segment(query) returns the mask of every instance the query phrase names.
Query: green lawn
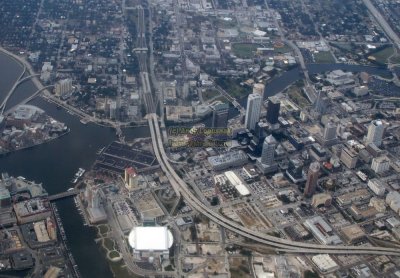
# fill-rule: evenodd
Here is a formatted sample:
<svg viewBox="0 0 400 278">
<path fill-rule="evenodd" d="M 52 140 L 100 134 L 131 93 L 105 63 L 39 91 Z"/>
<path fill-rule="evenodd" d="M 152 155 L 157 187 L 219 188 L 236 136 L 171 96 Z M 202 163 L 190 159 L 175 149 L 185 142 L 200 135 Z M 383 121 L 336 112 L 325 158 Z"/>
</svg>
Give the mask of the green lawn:
<svg viewBox="0 0 400 278">
<path fill-rule="evenodd" d="M 334 63 L 335 61 L 334 57 L 332 55 L 329 51 L 321 51 L 317 53 L 314 53 L 314 59 L 315 63 Z"/>
<path fill-rule="evenodd" d="M 292 52 L 292 48 L 289 46 L 285 44 L 283 47 L 275 47 L 273 45 L 271 46 L 275 48 L 274 49 L 274 53 L 278 54 L 282 54 L 290 52 Z"/>
<path fill-rule="evenodd" d="M 300 88 L 293 86 L 289 88 L 287 92 L 290 99 L 301 108 L 304 108 L 310 105 L 309 101 L 304 97 L 300 89 Z"/>
<path fill-rule="evenodd" d="M 342 50 L 344 50 L 351 51 L 352 49 L 352 45 L 349 43 L 331 43 L 331 45 Z"/>
<path fill-rule="evenodd" d="M 123 261 L 119 261 L 121 262 L 110 262 L 110 266 L 115 278 L 133 278 L 140 277 L 128 271 L 126 266 Z"/>
<path fill-rule="evenodd" d="M 394 52 L 394 51 L 393 47 L 389 46 L 375 53 L 371 54 L 371 56 L 375 57 L 376 61 L 379 63 L 383 64 L 387 64 L 388 63 L 388 59 Z"/>
<path fill-rule="evenodd" d="M 217 80 L 216 78 L 216 83 L 220 86 L 233 97 L 239 99 L 246 96 L 252 92 L 251 88 L 247 86 L 241 86 L 239 80 L 227 78 L 218 78 Z"/>
<path fill-rule="evenodd" d="M 113 240 L 108 238 L 104 238 L 104 244 L 107 249 L 111 251 L 112 250 L 114 249 L 114 242 Z"/>
<path fill-rule="evenodd" d="M 400 55 L 395 55 L 391 60 L 391 62 L 396 64 L 400 64 Z"/>
<path fill-rule="evenodd" d="M 119 252 L 118 252 L 114 250 L 110 252 L 109 255 L 110 258 L 116 258 L 120 256 Z"/>
<path fill-rule="evenodd" d="M 202 92 L 202 94 L 204 101 L 206 101 L 220 95 L 220 94 L 217 90 L 209 89 L 204 92 Z"/>
<path fill-rule="evenodd" d="M 232 49 L 235 55 L 240 58 L 253 58 L 257 49 L 258 48 L 262 46 L 258 44 L 244 43 L 237 43 L 232 45 Z"/>
<path fill-rule="evenodd" d="M 106 225 L 99 225 L 98 228 L 100 232 L 100 234 L 104 235 L 105 234 L 109 231 L 109 227 Z"/>
</svg>

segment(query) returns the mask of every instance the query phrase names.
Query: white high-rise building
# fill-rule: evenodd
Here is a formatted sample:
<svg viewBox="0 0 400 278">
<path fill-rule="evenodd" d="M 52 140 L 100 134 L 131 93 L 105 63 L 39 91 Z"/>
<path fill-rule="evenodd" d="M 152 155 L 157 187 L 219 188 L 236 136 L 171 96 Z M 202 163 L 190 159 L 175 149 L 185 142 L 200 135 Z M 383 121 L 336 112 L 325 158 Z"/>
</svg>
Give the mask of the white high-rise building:
<svg viewBox="0 0 400 278">
<path fill-rule="evenodd" d="M 69 79 L 64 79 L 57 82 L 55 86 L 55 94 L 58 96 L 62 96 L 71 92 L 72 90 L 72 80 L 68 78 Z"/>
<path fill-rule="evenodd" d="M 261 163 L 268 165 L 272 165 L 274 161 L 274 155 L 277 143 L 276 139 L 271 135 L 267 137 L 266 137 L 263 144 L 261 159 Z"/>
<path fill-rule="evenodd" d="M 384 131 L 384 126 L 381 120 L 375 120 L 371 122 L 368 128 L 368 132 L 366 140 L 366 144 L 374 143 L 378 148 L 381 145 Z"/>
<path fill-rule="evenodd" d="M 328 122 L 325 127 L 324 129 L 323 138 L 326 141 L 330 141 L 336 139 L 337 135 L 336 134 L 337 127 L 334 123 L 330 122 Z"/>
<path fill-rule="evenodd" d="M 257 122 L 259 121 L 261 109 L 262 99 L 262 95 L 253 93 L 249 95 L 248 99 L 246 112 L 245 119 L 245 127 L 249 130 L 254 130 Z"/>
</svg>

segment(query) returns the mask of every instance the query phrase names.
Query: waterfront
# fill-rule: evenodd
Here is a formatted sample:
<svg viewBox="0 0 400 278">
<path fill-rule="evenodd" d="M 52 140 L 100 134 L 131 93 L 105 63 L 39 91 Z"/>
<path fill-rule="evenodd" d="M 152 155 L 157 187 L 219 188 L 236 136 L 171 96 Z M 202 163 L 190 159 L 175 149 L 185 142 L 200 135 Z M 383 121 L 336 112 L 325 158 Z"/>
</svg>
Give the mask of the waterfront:
<svg viewBox="0 0 400 278">
<path fill-rule="evenodd" d="M 55 105 L 48 103 L 39 97 L 30 103 L 43 109 L 52 117 L 65 123 L 72 130 L 69 134 L 57 140 L 29 149 L 17 152 L 0 158 L 0 168 L 2 172 L 7 172 L 14 176 L 21 175 L 32 181 L 42 182 L 49 194 L 58 193 L 65 190 L 71 186 L 70 182 L 79 166 L 88 169 L 94 161 L 98 150 L 115 140 L 115 131 L 110 128 L 99 127 L 93 124 L 82 125 L 79 119 L 62 110 L 57 109 Z M 76 209 L 72 198 L 56 202 L 67 236 L 68 244 L 79 267 L 82 277 L 111 277 L 111 273 L 107 262 L 94 241 L 95 231 L 88 227 L 83 226 L 82 219 Z M 302 77 L 296 68 L 278 77 L 266 86 L 266 97 L 275 94 Z M 12 87 L 13 81 L 20 73 L 18 69 L 19 65 L 11 59 L 5 59 L 0 54 L 0 68 L 7 71 L 15 66 L 14 75 L 7 75 L 9 79 L 0 84 L 1 98 Z M 16 93 L 11 99 L 8 107 L 18 102 L 26 96 L 34 93 L 36 89 L 32 81 L 28 81 L 17 88 Z M 320 66 L 319 71 L 339 68 L 356 71 L 369 70 L 374 71 L 379 69 L 367 67 L 340 65 Z M 129 136 L 138 138 L 149 135 L 147 126 L 129 129 Z"/>
<path fill-rule="evenodd" d="M 30 103 L 37 106 L 48 112 L 49 116 L 64 123 L 71 129 L 70 133 L 56 140 L 28 149 L 16 152 L 0 158 L 0 166 L 1 172 L 6 172 L 14 176 L 23 176 L 30 180 L 42 183 L 50 195 L 64 191 L 73 185 L 70 182 L 79 167 L 87 169 L 91 166 L 95 159 L 98 150 L 116 139 L 114 129 L 101 127 L 92 124 L 82 125 L 78 118 L 73 116 L 38 97 Z M 95 230 L 83 225 L 81 217 L 76 209 L 72 198 L 56 202 L 67 236 L 68 244 L 77 263 L 83 277 L 112 277 L 108 263 L 100 249 L 94 241 Z M 19 102 L 24 95 L 32 94 L 37 90 L 32 82 L 28 81 L 17 88 L 15 98 L 9 100 L 11 104 Z M 1 97 L 6 93 L 21 72 L 15 69 L 14 74 L 7 77 L 12 81 L 3 79 L 0 85 Z M 1 59 L 5 56 L 0 54 L 0 68 L 4 70 L 19 64 L 11 59 Z M 148 136 L 147 127 L 137 127 L 134 132 L 137 137 Z"/>
</svg>

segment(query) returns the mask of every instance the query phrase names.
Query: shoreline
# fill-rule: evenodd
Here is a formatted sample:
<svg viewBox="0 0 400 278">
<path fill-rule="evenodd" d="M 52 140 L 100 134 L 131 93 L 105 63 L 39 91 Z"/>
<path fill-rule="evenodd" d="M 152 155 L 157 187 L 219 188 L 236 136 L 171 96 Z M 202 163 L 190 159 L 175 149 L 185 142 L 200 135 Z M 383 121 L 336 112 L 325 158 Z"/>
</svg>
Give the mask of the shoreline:
<svg viewBox="0 0 400 278">
<path fill-rule="evenodd" d="M 55 138 L 51 138 L 43 141 L 43 142 L 28 146 L 20 148 L 20 149 L 13 150 L 2 153 L 0 153 L 0 157 L 3 157 L 11 154 L 17 152 L 30 149 L 50 142 L 58 139 L 64 136 L 65 135 L 69 134 L 71 130 L 70 131 L 69 127 L 67 131 L 62 133 L 56 137 Z"/>
</svg>

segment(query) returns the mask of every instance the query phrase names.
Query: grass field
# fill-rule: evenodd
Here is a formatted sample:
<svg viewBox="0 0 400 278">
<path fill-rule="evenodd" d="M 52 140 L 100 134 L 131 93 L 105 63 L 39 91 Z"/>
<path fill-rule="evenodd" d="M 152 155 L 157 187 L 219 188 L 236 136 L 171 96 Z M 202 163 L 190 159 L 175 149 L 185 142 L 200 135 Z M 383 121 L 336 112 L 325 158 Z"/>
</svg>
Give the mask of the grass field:
<svg viewBox="0 0 400 278">
<path fill-rule="evenodd" d="M 254 57 L 256 51 L 258 47 L 260 47 L 262 46 L 258 44 L 244 43 L 235 43 L 237 44 L 233 44 L 232 49 L 235 55 L 240 58 L 250 58 Z"/>
<path fill-rule="evenodd" d="M 352 49 L 352 47 L 350 43 L 331 43 L 331 45 L 340 49 L 347 50 L 347 51 L 351 51 Z"/>
<path fill-rule="evenodd" d="M 116 251 L 114 250 L 109 253 L 110 258 L 116 258 L 120 256 L 120 254 Z"/>
<path fill-rule="evenodd" d="M 314 59 L 315 63 L 334 63 L 335 61 L 334 57 L 332 55 L 329 51 L 321 51 L 317 53 L 314 53 Z"/>
<path fill-rule="evenodd" d="M 383 64 L 387 64 L 388 63 L 388 59 L 394 52 L 394 51 L 393 47 L 389 46 L 377 52 L 372 54 L 371 56 L 375 57 L 376 61 L 379 63 Z"/>
<path fill-rule="evenodd" d="M 99 225 L 98 227 L 101 234 L 104 235 L 109 231 L 109 227 L 106 225 Z"/>
<path fill-rule="evenodd" d="M 206 101 L 220 95 L 220 94 L 217 90 L 209 89 L 204 92 L 202 92 L 202 94 L 204 101 Z"/>
<path fill-rule="evenodd" d="M 400 55 L 398 55 L 394 56 L 391 60 L 391 62 L 396 64 L 400 64 Z"/>
<path fill-rule="evenodd" d="M 246 96 L 251 93 L 252 89 L 248 87 L 242 86 L 240 85 L 240 81 L 234 79 L 226 78 L 217 78 L 216 83 L 220 86 L 233 97 L 239 99 Z"/>
<path fill-rule="evenodd" d="M 141 277 L 131 273 L 128 271 L 126 266 L 123 261 L 119 261 L 121 262 L 110 262 L 110 266 L 112 271 L 114 275 L 114 277 L 121 278 L 134 278 Z"/>
<path fill-rule="evenodd" d="M 292 86 L 288 89 L 287 93 L 290 99 L 302 109 L 310 105 L 309 101 L 304 97 L 300 89 L 296 86 Z"/>
<path fill-rule="evenodd" d="M 114 242 L 113 240 L 108 238 L 104 238 L 104 243 L 105 247 L 109 250 L 113 250 L 114 248 Z"/>
</svg>

